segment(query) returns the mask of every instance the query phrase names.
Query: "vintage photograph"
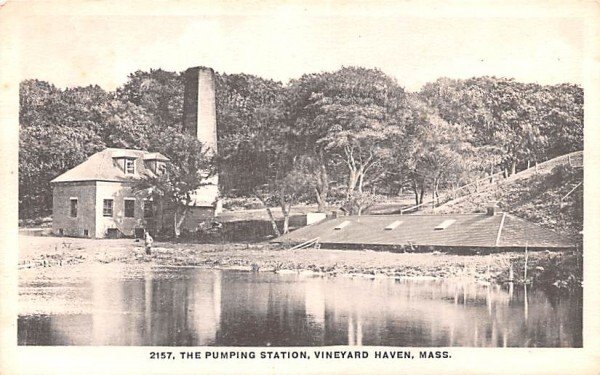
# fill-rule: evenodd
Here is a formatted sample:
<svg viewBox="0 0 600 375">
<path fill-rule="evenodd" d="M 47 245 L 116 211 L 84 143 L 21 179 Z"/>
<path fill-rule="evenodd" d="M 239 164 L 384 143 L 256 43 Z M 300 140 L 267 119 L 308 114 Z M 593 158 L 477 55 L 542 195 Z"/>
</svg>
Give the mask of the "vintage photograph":
<svg viewBox="0 0 600 375">
<path fill-rule="evenodd" d="M 370 13 L 255 6 L 256 12 L 220 12 L 184 15 L 25 15 L 19 27 L 18 146 L 18 346 L 306 347 L 535 348 L 583 347 L 584 83 L 584 23 L 571 16 L 547 18 L 487 16 L 426 17 L 382 11 Z"/>
</svg>

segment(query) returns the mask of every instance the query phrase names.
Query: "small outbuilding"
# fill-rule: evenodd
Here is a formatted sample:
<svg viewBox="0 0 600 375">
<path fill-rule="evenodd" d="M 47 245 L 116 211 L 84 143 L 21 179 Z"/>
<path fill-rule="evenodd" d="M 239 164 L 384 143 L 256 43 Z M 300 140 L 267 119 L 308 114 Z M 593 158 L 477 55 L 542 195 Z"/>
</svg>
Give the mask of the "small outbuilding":
<svg viewBox="0 0 600 375">
<path fill-rule="evenodd" d="M 91 156 L 87 160 L 52 180 L 53 192 L 53 221 L 52 226 L 54 234 L 74 237 L 109 238 L 140 236 L 145 228 L 153 234 L 165 226 L 172 225 L 172 220 L 165 220 L 169 213 L 159 212 L 158 202 L 154 202 L 142 193 L 134 191 L 134 185 L 142 178 L 160 173 L 169 159 L 160 153 L 129 149 L 108 148 Z M 190 230 L 196 229 L 201 221 L 215 216 L 216 204 L 194 202 L 183 228 Z M 202 199 L 205 194 L 203 189 L 198 196 Z"/>
<path fill-rule="evenodd" d="M 91 156 L 87 160 L 52 180 L 53 192 L 53 233 L 59 235 L 95 238 L 133 236 L 136 230 L 142 229 L 148 226 L 148 222 L 153 220 L 154 212 L 152 202 L 134 193 L 133 186 L 142 177 L 159 173 L 168 159 L 159 153 L 153 153 L 139 150 L 108 148 Z"/>
</svg>

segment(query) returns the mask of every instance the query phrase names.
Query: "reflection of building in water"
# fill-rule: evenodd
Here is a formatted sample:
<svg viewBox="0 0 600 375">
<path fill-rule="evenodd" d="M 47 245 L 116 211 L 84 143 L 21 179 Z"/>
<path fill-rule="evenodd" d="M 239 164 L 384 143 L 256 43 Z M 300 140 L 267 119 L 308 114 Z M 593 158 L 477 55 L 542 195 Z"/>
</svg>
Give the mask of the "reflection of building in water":
<svg viewBox="0 0 600 375">
<path fill-rule="evenodd" d="M 533 345 L 523 341 L 525 325 L 534 329 L 538 325 L 530 325 L 527 319 L 531 320 L 531 300 L 524 301 L 524 293 L 520 293 L 511 301 L 507 292 L 498 285 L 481 285 L 476 283 L 454 282 L 434 282 L 363 280 L 338 280 L 326 289 L 326 311 L 325 316 L 326 344 L 370 345 L 383 340 L 390 345 L 417 346 L 421 345 L 444 346 L 471 346 L 484 347 Z M 538 304 L 536 320 L 542 322 L 549 319 L 542 304 Z M 331 332 L 344 332 L 344 338 Z M 534 337 L 547 334 L 539 331 Z M 308 307 L 307 314 L 314 315 Z M 318 290 L 311 286 L 307 290 Z"/>
<path fill-rule="evenodd" d="M 278 275 L 188 270 L 175 273 L 146 272 L 144 279 L 125 280 L 105 277 L 106 271 L 90 272 L 89 284 L 80 289 L 82 314 L 49 316 L 35 324 L 36 335 L 49 331 L 47 340 L 59 345 L 248 345 L 258 346 L 319 345 L 464 346 L 580 346 L 581 306 L 581 298 L 555 298 L 535 289 L 514 288 L 512 299 L 508 287 L 451 281 L 430 282 L 328 278 L 303 279 L 296 276 L 282 277 Z M 24 335 L 19 327 L 19 343 Z"/>
<path fill-rule="evenodd" d="M 187 295 L 187 302 L 188 306 L 187 311 L 186 328 L 195 334 L 195 345 L 209 345 L 215 343 L 216 337 L 221 321 L 221 271 L 214 271 L 212 272 L 199 272 L 195 273 L 193 280 L 190 284 L 190 288 Z"/>
<path fill-rule="evenodd" d="M 92 342 L 97 345 L 140 345 L 144 328 L 139 326 L 141 322 L 138 313 L 142 313 L 145 307 L 143 303 L 145 296 L 145 291 L 141 288 L 131 288 L 134 283 L 118 282 L 107 276 L 103 270 L 98 270 L 91 273 L 90 281 L 92 306 L 91 316 L 92 322 L 91 332 Z"/>
<path fill-rule="evenodd" d="M 361 346 L 363 341 L 362 328 L 362 320 L 360 316 L 360 311 L 356 311 L 348 317 L 348 345 L 352 346 L 356 345 L 357 346 Z"/>
<path fill-rule="evenodd" d="M 309 278 L 304 282 L 305 290 L 305 307 L 306 313 L 318 326 L 322 327 L 325 319 L 325 296 L 322 279 Z"/>
</svg>

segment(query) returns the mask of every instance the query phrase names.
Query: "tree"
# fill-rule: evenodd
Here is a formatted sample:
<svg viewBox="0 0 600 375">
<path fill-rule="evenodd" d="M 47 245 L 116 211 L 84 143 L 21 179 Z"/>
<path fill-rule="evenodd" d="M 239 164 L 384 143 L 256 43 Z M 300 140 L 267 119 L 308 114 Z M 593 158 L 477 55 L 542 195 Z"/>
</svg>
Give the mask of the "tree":
<svg viewBox="0 0 600 375">
<path fill-rule="evenodd" d="M 123 86 L 117 89 L 116 95 L 119 100 L 132 103 L 144 109 L 159 129 L 164 129 L 168 127 L 172 127 L 176 129 L 182 130 L 183 103 L 184 87 L 183 79 L 180 73 L 171 72 L 160 69 L 152 69 L 148 72 L 142 71 L 137 71 L 129 75 L 128 80 Z"/>
<path fill-rule="evenodd" d="M 286 136 L 291 142 L 291 146 L 296 154 L 309 156 L 319 167 L 314 169 L 316 183 L 315 190 L 320 210 L 323 210 L 329 189 L 331 171 L 338 171 L 340 162 L 345 165 L 346 172 L 340 178 L 346 181 L 346 199 L 357 189 L 361 191 L 368 182 L 369 172 L 381 164 L 381 159 L 386 153 L 386 141 L 402 133 L 402 124 L 399 120 L 404 104 L 404 91 L 396 82 L 379 70 L 354 67 L 346 67 L 335 72 L 305 75 L 290 84 L 289 91 L 285 101 L 286 114 L 285 127 Z"/>
<path fill-rule="evenodd" d="M 499 149 L 503 156 L 498 165 L 504 168 L 507 172 L 515 173 L 518 164 L 528 164 L 532 161 L 542 160 L 583 148 L 583 90 L 575 85 L 566 84 L 550 86 L 520 83 L 511 79 L 491 77 L 478 77 L 465 80 L 438 79 L 435 83 L 425 84 L 419 95 L 448 123 L 458 123 L 471 128 L 474 136 L 473 143 L 477 146 L 487 146 L 497 157 Z"/>
<path fill-rule="evenodd" d="M 547 139 L 546 148 L 543 152 L 546 158 L 551 158 L 571 152 L 583 149 L 584 92 L 580 86 L 571 84 L 558 84 L 560 85 L 542 86 L 534 93 L 539 119 L 540 132 Z"/>
<path fill-rule="evenodd" d="M 207 179 L 213 175 L 215 171 L 208 150 L 194 137 L 180 133 L 173 129 L 168 129 L 158 137 L 152 140 L 152 147 L 169 158 L 171 162 L 167 163 L 163 172 L 156 175 L 146 176 L 134 186 L 136 191 L 146 191 L 162 208 L 163 213 L 168 211 L 173 217 L 173 232 L 176 239 L 180 236 L 182 224 L 192 205 L 192 193 L 197 189 L 207 184 Z"/>
<path fill-rule="evenodd" d="M 354 191 L 345 201 L 342 207 L 346 214 L 350 215 L 354 215 L 361 216 L 364 211 L 375 204 L 384 200 L 384 197 L 375 194 L 370 192 L 362 192 Z"/>
<path fill-rule="evenodd" d="M 19 148 L 19 210 L 20 217 L 33 217 L 50 214 L 52 207 L 52 189 L 50 181 L 59 175 L 81 163 L 92 154 L 105 148 L 105 145 L 100 137 L 92 131 L 88 129 L 75 130 L 65 126 L 54 126 L 52 127 L 28 127 L 20 129 Z"/>
<path fill-rule="evenodd" d="M 150 150 L 153 135 L 162 133 L 159 129 L 151 115 L 143 108 L 130 102 L 123 102 L 117 99 L 114 99 L 107 102 L 103 108 L 102 113 L 103 120 L 99 134 L 108 147 Z"/>
<path fill-rule="evenodd" d="M 272 121 L 268 118 L 281 110 L 280 106 L 284 90 L 281 83 L 246 74 L 216 74 L 216 94 L 218 133 L 218 151 L 220 158 L 219 167 L 219 182 L 221 190 L 224 194 L 234 195 L 247 190 L 243 180 L 239 178 L 238 162 L 244 164 L 245 160 L 252 160 L 253 153 L 252 149 L 259 150 L 254 145 L 264 145 L 266 140 L 279 139 L 280 126 L 279 122 Z M 252 167 L 262 171 L 262 165 L 257 164 Z M 246 159 L 247 155 L 251 159 Z M 280 113 L 276 116 L 281 117 Z"/>
<path fill-rule="evenodd" d="M 462 175 L 477 168 L 476 149 L 471 142 L 473 136 L 470 129 L 460 124 L 449 124 L 434 113 L 430 113 L 426 116 L 428 121 L 412 128 L 408 136 L 411 142 L 405 142 L 403 146 L 408 155 L 405 162 L 408 174 L 411 178 L 411 182 L 417 206 L 423 203 L 426 190 L 430 190 L 432 194 L 432 201 L 439 201 L 439 187 L 450 182 L 456 187 Z"/>
<path fill-rule="evenodd" d="M 289 232 L 289 220 L 291 207 L 300 201 L 307 199 L 314 186 L 314 182 L 311 178 L 310 170 L 307 167 L 301 157 L 294 157 L 292 160 L 279 165 L 275 172 L 275 176 L 267 186 L 272 191 L 276 190 L 276 196 L 283 215 L 283 228 L 282 233 L 285 234 Z"/>
<path fill-rule="evenodd" d="M 382 161 L 383 168 L 377 179 L 378 185 L 389 192 L 395 193 L 406 187 L 414 192 L 416 205 L 423 204 L 426 191 L 431 191 L 433 199 L 439 201 L 439 188 L 450 185 L 455 187 L 464 180 L 470 179 L 472 171 L 479 167 L 478 160 L 479 149 L 473 145 L 473 136 L 470 128 L 460 124 L 450 124 L 443 120 L 418 94 L 408 93 L 406 97 L 406 106 L 399 121 L 403 124 L 401 133 L 395 134 L 386 150 L 386 154 Z"/>
<path fill-rule="evenodd" d="M 276 236 L 287 233 L 289 229 L 289 218 L 291 207 L 298 202 L 307 198 L 307 193 L 312 187 L 312 182 L 308 175 L 308 161 L 292 152 L 281 130 L 282 114 L 281 107 L 271 106 L 255 109 L 251 119 L 252 123 L 246 125 L 254 131 L 246 133 L 240 141 L 236 150 L 227 155 L 221 155 L 222 163 L 227 166 L 231 179 L 230 184 L 236 187 L 236 193 L 245 196 L 253 196 L 260 200 L 264 205 Z M 275 206 L 280 206 L 283 217 L 283 232 L 279 229 L 271 208 Z"/>
<path fill-rule="evenodd" d="M 105 148 L 106 144 L 98 133 L 103 124 L 102 107 L 109 98 L 109 94 L 97 86 L 82 87 L 60 90 L 49 83 L 37 80 L 26 80 L 20 84 L 20 108 L 19 119 L 20 123 L 19 150 L 19 183 L 20 217 L 32 217 L 50 214 L 52 207 L 52 188 L 49 181 L 84 161 L 90 155 Z"/>
</svg>

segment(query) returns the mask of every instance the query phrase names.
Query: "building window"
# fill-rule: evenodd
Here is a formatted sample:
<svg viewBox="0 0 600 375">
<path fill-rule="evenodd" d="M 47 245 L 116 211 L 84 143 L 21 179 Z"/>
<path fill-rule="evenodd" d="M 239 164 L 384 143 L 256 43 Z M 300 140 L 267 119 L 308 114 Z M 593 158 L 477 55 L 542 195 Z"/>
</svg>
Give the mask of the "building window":
<svg viewBox="0 0 600 375">
<path fill-rule="evenodd" d="M 73 217 L 77 217 L 78 211 L 78 199 L 76 198 L 70 198 L 70 216 Z"/>
<path fill-rule="evenodd" d="M 103 216 L 106 217 L 112 217 L 113 215 L 113 200 L 111 199 L 104 199 L 103 204 Z"/>
<path fill-rule="evenodd" d="M 89 236 L 89 232 L 88 229 L 84 229 L 83 232 L 84 232 L 84 236 L 88 237 Z"/>
<path fill-rule="evenodd" d="M 144 218 L 149 218 L 153 217 L 153 210 L 154 210 L 153 206 L 153 202 L 148 200 L 145 200 L 144 203 Z"/>
<path fill-rule="evenodd" d="M 132 218 L 134 217 L 135 207 L 135 200 L 133 199 L 125 199 L 124 202 L 124 216 L 128 218 Z"/>
<path fill-rule="evenodd" d="M 128 174 L 134 174 L 135 172 L 135 166 L 134 159 L 125 159 L 125 173 Z"/>
</svg>

